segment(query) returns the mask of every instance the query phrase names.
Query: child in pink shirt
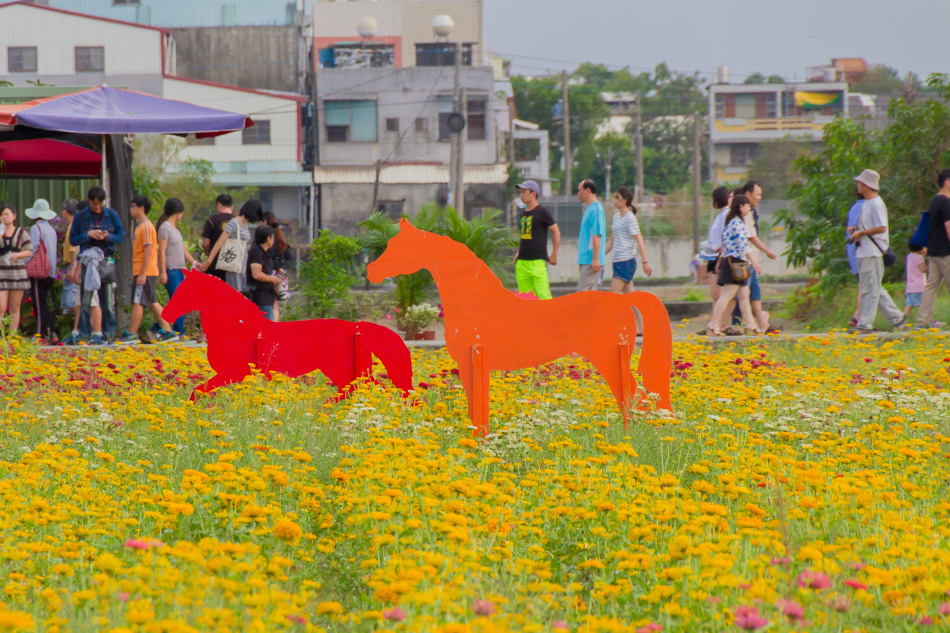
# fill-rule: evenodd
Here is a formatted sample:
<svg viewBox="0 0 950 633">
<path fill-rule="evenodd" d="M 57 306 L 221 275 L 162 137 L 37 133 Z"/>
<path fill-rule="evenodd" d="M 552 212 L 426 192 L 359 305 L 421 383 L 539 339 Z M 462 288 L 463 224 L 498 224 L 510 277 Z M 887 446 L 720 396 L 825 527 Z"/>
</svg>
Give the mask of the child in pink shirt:
<svg viewBox="0 0 950 633">
<path fill-rule="evenodd" d="M 904 314 L 909 315 L 914 307 L 919 307 L 927 279 L 928 265 L 926 261 L 927 248 L 912 244 L 908 246 L 911 252 L 907 255 L 906 264 L 905 303 Z"/>
</svg>

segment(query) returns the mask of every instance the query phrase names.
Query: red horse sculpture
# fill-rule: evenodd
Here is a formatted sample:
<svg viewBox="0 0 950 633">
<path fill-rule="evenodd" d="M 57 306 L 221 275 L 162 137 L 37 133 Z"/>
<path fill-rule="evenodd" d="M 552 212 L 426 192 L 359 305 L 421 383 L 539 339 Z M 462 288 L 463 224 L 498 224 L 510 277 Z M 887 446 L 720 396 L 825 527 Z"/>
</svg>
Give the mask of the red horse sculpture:
<svg viewBox="0 0 950 633">
<path fill-rule="evenodd" d="M 274 372 L 296 377 L 319 369 L 339 390 L 338 398 L 346 395 L 345 388 L 360 377 L 372 378 L 372 353 L 381 360 L 392 383 L 406 394 L 412 389 L 412 368 L 409 350 L 398 334 L 384 327 L 368 322 L 356 322 L 328 319 L 275 323 L 264 317 L 258 307 L 218 278 L 197 271 L 185 272 L 185 278 L 162 312 L 163 318 L 174 320 L 190 311 L 198 311 L 208 344 L 207 359 L 216 374 L 192 392 L 192 401 L 199 392 L 209 392 L 219 387 L 239 382 L 251 374 L 251 364 L 267 375 Z"/>
<path fill-rule="evenodd" d="M 494 370 L 514 370 L 536 366 L 576 352 L 587 358 L 606 380 L 624 416 L 637 399 L 636 386 L 631 373 L 630 360 L 637 330 L 634 307 L 642 313 L 644 333 L 639 367 L 645 389 L 656 396 L 656 407 L 670 409 L 670 373 L 672 362 L 672 334 L 668 314 L 659 299 L 652 294 L 637 292 L 621 295 L 604 292 L 580 292 L 546 301 L 525 300 L 504 288 L 499 279 L 465 246 L 448 238 L 419 230 L 403 218 L 400 232 L 390 240 L 386 251 L 368 267 L 368 278 L 374 282 L 426 268 L 434 277 L 443 305 L 447 349 L 458 366 L 476 436 L 486 436 L 489 431 L 489 371 Z"/>
</svg>

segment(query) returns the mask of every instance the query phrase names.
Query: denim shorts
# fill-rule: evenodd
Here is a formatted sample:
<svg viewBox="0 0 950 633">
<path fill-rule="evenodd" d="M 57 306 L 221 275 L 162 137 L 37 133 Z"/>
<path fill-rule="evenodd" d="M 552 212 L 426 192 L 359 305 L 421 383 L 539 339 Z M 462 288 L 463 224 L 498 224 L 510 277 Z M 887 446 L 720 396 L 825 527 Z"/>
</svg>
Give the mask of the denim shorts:
<svg viewBox="0 0 950 633">
<path fill-rule="evenodd" d="M 762 297 L 758 276 L 755 270 L 750 265 L 750 271 L 751 273 L 749 281 L 750 291 L 750 301 L 760 301 Z"/>
<path fill-rule="evenodd" d="M 613 278 L 618 278 L 627 283 L 631 283 L 637 268 L 637 259 L 631 259 L 626 261 L 614 262 L 613 265 Z"/>
<path fill-rule="evenodd" d="M 61 304 L 61 310 L 66 313 L 76 307 L 81 305 L 80 289 L 80 285 L 68 281 L 64 281 L 62 289 Z"/>
<path fill-rule="evenodd" d="M 905 307 L 919 307 L 921 304 L 922 296 L 922 292 L 918 293 L 905 293 Z"/>
</svg>

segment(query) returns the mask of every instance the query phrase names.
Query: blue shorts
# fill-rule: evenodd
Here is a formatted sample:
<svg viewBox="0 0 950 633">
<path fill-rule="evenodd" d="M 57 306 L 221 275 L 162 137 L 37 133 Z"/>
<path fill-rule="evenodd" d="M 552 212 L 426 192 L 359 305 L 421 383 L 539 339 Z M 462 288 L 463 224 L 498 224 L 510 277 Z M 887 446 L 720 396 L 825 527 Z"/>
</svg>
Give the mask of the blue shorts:
<svg viewBox="0 0 950 633">
<path fill-rule="evenodd" d="M 749 280 L 750 294 L 750 301 L 761 301 L 762 296 L 757 273 L 750 265 L 751 276 Z"/>
<path fill-rule="evenodd" d="M 627 283 L 631 283 L 637 268 L 637 259 L 631 259 L 626 261 L 614 262 L 613 265 L 613 278 L 618 278 Z"/>
<path fill-rule="evenodd" d="M 274 321 L 274 305 L 265 305 L 263 306 L 258 306 L 260 310 L 264 317 L 271 321 Z"/>
<path fill-rule="evenodd" d="M 68 312 L 74 308 L 81 305 L 80 286 L 81 285 L 67 281 L 63 282 L 61 301 L 61 312 Z"/>
<path fill-rule="evenodd" d="M 919 307 L 921 304 L 922 294 L 924 293 L 905 293 L 905 307 Z"/>
</svg>

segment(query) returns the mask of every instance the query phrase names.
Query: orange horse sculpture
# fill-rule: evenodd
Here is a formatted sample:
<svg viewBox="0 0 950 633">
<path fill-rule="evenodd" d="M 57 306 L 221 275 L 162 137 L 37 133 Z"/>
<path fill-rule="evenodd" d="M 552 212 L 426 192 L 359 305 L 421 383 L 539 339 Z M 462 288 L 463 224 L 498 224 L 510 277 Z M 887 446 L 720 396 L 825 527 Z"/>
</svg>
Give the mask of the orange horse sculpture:
<svg viewBox="0 0 950 633">
<path fill-rule="evenodd" d="M 207 393 L 226 385 L 239 382 L 252 373 L 252 364 L 269 377 L 274 371 L 294 378 L 319 369 L 338 389 L 337 399 L 347 395 L 346 388 L 359 377 L 372 378 L 372 354 L 378 356 L 386 368 L 391 382 L 407 395 L 412 388 L 411 356 L 404 342 L 395 332 L 374 323 L 324 319 L 286 322 L 273 322 L 265 318 L 258 307 L 218 278 L 196 271 L 186 272 L 184 280 L 163 310 L 163 318 L 174 320 L 190 311 L 198 311 L 208 343 L 207 360 L 216 374 L 192 391 L 191 400 L 195 399 L 197 393 Z"/>
<path fill-rule="evenodd" d="M 638 369 L 646 390 L 655 395 L 658 408 L 670 409 L 670 373 L 672 362 L 672 334 L 668 314 L 662 303 L 652 294 L 637 292 L 621 295 L 603 292 L 580 292 L 546 301 L 525 300 L 504 288 L 497 276 L 463 244 L 413 227 L 408 220 L 402 219 L 399 233 L 391 239 L 385 252 L 367 268 L 368 278 L 376 284 L 388 277 L 412 273 L 424 268 L 433 275 L 443 304 L 447 348 L 458 367 L 476 437 L 489 434 L 489 371 L 494 370 L 514 370 L 537 366 L 576 352 L 587 358 L 606 380 L 624 416 L 637 401 L 636 387 L 630 368 L 630 359 L 637 332 L 634 307 L 640 311 L 645 331 Z"/>
</svg>

